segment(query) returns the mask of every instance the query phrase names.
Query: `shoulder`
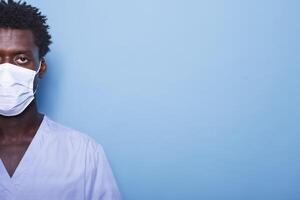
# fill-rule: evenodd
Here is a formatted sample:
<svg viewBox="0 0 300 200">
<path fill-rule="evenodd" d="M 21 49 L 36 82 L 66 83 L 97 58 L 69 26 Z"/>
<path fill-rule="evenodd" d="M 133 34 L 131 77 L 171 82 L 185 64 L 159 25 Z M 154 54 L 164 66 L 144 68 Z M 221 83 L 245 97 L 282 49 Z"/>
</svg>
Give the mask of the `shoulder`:
<svg viewBox="0 0 300 200">
<path fill-rule="evenodd" d="M 79 149 L 83 150 L 82 148 L 86 149 L 86 153 L 98 152 L 102 152 L 103 150 L 101 144 L 97 143 L 94 138 L 86 134 L 73 129 L 56 122 L 52 120 L 48 117 L 44 115 L 44 119 L 42 123 L 43 129 L 44 134 L 50 139 L 50 138 L 62 146 L 68 147 L 74 149 Z"/>
<path fill-rule="evenodd" d="M 122 199 L 109 163 L 107 159 L 104 151 L 101 145 L 94 140 L 94 139 L 87 135 L 53 121 L 45 116 L 41 126 L 42 134 L 47 144 L 47 153 L 49 148 L 51 152 L 52 152 L 55 162 L 61 162 L 61 166 L 68 169 L 67 174 L 71 173 L 68 171 L 76 171 L 73 175 L 77 173 L 81 180 L 84 176 L 85 194 L 87 199 Z M 51 148 L 48 147 L 51 145 Z"/>
</svg>

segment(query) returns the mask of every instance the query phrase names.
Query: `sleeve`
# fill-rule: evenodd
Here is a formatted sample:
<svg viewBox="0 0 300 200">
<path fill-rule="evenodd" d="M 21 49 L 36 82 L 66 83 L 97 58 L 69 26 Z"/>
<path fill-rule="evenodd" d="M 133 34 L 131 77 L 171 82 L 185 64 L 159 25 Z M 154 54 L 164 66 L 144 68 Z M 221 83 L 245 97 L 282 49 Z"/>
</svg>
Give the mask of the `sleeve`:
<svg viewBox="0 0 300 200">
<path fill-rule="evenodd" d="M 96 143 L 97 142 L 90 141 L 87 147 L 86 158 L 86 162 L 85 185 L 85 200 L 121 200 L 121 196 L 113 174 L 110 166 L 107 159 L 104 151 L 101 145 Z"/>
</svg>

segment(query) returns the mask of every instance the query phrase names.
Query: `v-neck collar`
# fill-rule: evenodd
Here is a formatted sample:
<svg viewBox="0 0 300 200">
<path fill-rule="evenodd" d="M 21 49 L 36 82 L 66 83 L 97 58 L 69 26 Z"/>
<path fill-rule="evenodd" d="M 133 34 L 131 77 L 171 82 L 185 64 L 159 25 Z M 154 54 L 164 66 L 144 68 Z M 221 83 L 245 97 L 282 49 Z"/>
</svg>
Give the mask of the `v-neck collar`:
<svg viewBox="0 0 300 200">
<path fill-rule="evenodd" d="M 37 155 L 42 144 L 41 143 L 41 139 L 43 131 L 46 127 L 46 116 L 44 116 L 42 121 L 37 131 L 19 163 L 12 177 L 10 177 L 1 159 L 0 160 L 0 185 L 2 185 L 8 189 L 10 189 L 7 187 L 12 187 L 14 182 L 19 182 L 22 178 L 27 169 L 33 162 Z M 2 181 L 3 182 L 5 183 L 3 185 Z"/>
</svg>

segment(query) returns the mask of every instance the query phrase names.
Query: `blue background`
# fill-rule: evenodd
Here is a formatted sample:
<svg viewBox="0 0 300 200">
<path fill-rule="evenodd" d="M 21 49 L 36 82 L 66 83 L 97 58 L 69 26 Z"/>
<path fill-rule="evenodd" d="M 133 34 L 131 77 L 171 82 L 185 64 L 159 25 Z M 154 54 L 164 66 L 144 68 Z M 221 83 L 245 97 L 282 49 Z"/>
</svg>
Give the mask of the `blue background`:
<svg viewBox="0 0 300 200">
<path fill-rule="evenodd" d="M 53 0 L 49 1 L 31 0 L 29 2 L 40 8 L 48 17 L 54 42 L 47 57 L 48 72 L 39 89 L 39 109 L 55 120 L 90 135 L 104 146 L 120 188 L 125 200 L 164 200 L 168 199 L 193 200 L 285 200 L 300 199 L 300 128 L 299 123 L 300 115 L 299 100 L 300 73 L 299 38 L 300 33 L 299 12 L 300 1 L 294 0 L 197 0 L 119 0 L 105 1 Z"/>
</svg>

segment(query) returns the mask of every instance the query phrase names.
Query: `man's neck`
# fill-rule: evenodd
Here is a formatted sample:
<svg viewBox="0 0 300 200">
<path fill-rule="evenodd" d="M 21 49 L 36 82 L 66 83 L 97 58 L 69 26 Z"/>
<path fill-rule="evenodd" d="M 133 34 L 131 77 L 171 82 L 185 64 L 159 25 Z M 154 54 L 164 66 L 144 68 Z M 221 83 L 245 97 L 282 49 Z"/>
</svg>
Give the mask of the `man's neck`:
<svg viewBox="0 0 300 200">
<path fill-rule="evenodd" d="M 33 101 L 22 113 L 16 116 L 9 117 L 3 116 L 0 115 L 0 142 L 4 142 L 19 141 L 25 139 L 25 140 L 30 139 L 34 136 L 43 118 L 42 114 L 38 113 L 37 108 L 35 101 Z"/>
</svg>

